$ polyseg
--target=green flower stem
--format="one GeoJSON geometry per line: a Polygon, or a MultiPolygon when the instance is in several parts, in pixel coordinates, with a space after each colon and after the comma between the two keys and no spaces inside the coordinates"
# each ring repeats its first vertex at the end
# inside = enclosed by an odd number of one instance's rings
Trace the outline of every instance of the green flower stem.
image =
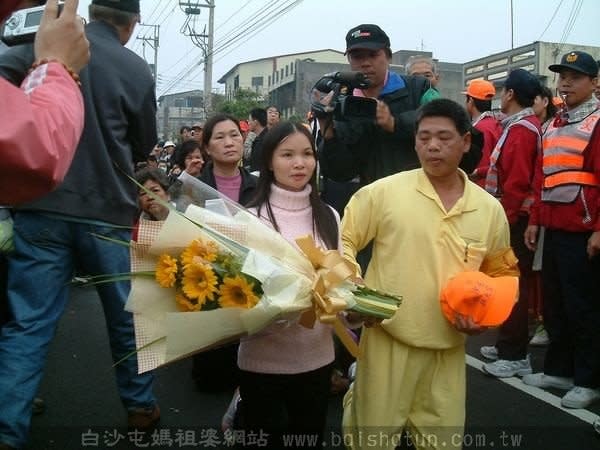
{"type": "Polygon", "coordinates": [[[113,364],[113,368],[114,367],[126,360],[130,357],[147,348],[155,344],[164,340],[166,340],[167,336],[163,336],[163,337],[157,339],[139,348],[134,350],[126,355],[122,358],[113,364]]]}

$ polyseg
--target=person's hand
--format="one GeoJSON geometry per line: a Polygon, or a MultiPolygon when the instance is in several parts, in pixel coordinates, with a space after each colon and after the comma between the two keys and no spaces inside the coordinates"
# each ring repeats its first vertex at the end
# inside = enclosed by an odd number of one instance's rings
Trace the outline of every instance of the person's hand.
{"type": "Polygon", "coordinates": [[[537,240],[538,236],[539,226],[535,225],[529,225],[526,229],[524,235],[524,242],[527,248],[532,251],[535,251],[537,247],[537,240]]]}
{"type": "Polygon", "coordinates": [[[51,60],[56,59],[73,71],[78,72],[86,65],[90,58],[89,43],[85,35],[83,19],[77,15],[78,0],[66,0],[62,13],[58,17],[58,0],[48,0],[34,42],[34,49],[36,60],[45,59],[51,60]]]}
{"type": "Polygon", "coordinates": [[[194,157],[196,158],[186,159],[185,164],[186,164],[185,171],[189,174],[196,177],[200,174],[204,165],[204,160],[201,158],[194,157]]]}
{"type": "Polygon", "coordinates": [[[346,319],[349,324],[358,324],[362,322],[365,327],[370,328],[379,325],[383,319],[378,318],[371,316],[366,315],[352,311],[347,311],[346,315],[346,319]]]}
{"type": "Polygon", "coordinates": [[[600,253],[600,231],[597,231],[593,232],[588,240],[587,245],[587,252],[588,256],[590,259],[596,256],[600,253]]]}
{"type": "Polygon", "coordinates": [[[462,315],[456,312],[454,327],[460,332],[470,335],[476,335],[486,331],[489,327],[479,326],[473,321],[471,317],[462,315]]]}
{"type": "Polygon", "coordinates": [[[376,123],[382,128],[386,131],[391,133],[394,132],[395,122],[394,116],[392,115],[390,110],[387,104],[381,100],[377,100],[376,119],[376,123]]]}

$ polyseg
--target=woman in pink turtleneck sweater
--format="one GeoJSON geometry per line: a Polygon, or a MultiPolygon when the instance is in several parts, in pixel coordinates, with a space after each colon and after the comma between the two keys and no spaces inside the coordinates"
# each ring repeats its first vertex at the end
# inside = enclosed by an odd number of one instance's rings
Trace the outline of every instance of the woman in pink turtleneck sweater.
{"type": "MultiPolygon", "coordinates": [[[[238,365],[241,370],[240,394],[242,399],[241,413],[243,426],[247,430],[269,434],[269,448],[284,448],[280,434],[302,434],[315,436],[317,447],[321,447],[323,432],[326,420],[332,363],[335,358],[331,327],[318,323],[311,330],[295,323],[275,323],[258,334],[241,339],[238,356],[238,365]]],[[[331,249],[339,248],[339,218],[333,209],[320,200],[316,186],[316,159],[314,145],[310,132],[303,125],[284,122],[275,126],[265,135],[260,172],[255,199],[250,205],[255,213],[294,245],[297,237],[312,234],[320,246],[331,249]]]]}

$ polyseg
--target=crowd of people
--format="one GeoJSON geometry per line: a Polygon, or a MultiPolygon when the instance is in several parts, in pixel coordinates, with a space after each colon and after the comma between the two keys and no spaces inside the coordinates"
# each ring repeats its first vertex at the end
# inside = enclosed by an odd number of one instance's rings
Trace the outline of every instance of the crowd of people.
{"type": "MultiPolygon", "coordinates": [[[[295,238],[308,234],[323,248],[339,251],[355,266],[354,281],[403,297],[402,313],[383,321],[352,312],[339,316],[360,342],[361,358],[352,364],[334,338],[330,325],[275,324],[239,342],[193,356],[192,376],[201,389],[233,391],[233,399],[223,418],[223,428],[265,433],[268,448],[283,449],[284,434],[314,435],[321,446],[330,392],[344,390],[342,429],[358,449],[363,429],[392,436],[409,431],[416,448],[431,448],[427,438],[453,435],[464,429],[466,400],[465,339],[488,330],[474,316],[456,313],[450,321],[440,306],[440,294],[451,279],[462,272],[477,271],[496,277],[519,273],[519,295],[493,346],[482,347],[483,371],[493,377],[521,376],[525,385],[566,390],[561,402],[566,408],[585,408],[600,398],[600,280],[600,111],[598,93],[598,62],[586,52],[570,51],[548,69],[557,74],[557,97],[526,69],[512,69],[501,87],[499,112],[491,109],[497,86],[486,80],[473,80],[465,89],[464,105],[444,98],[436,63],[427,57],[412,56],[401,75],[390,70],[391,44],[386,32],[373,23],[354,26],[346,35],[346,53],[351,69],[365,74],[371,83],[351,94],[376,100],[374,118],[319,116],[309,125],[282,120],[276,106],[253,108],[243,120],[221,112],[182,128],[177,140],[157,141],[154,82],[145,61],[125,48],[140,17],[140,0],[92,0],[86,27],[76,15],[77,0],[67,0],[58,19],[56,0],[48,2],[36,41],[0,52],[1,113],[8,116],[0,132],[2,154],[0,224],[11,223],[13,235],[1,248],[0,417],[0,450],[25,447],[49,345],[68,300],[70,281],[77,271],[91,276],[130,271],[130,253],[98,236],[122,241],[137,240],[137,220],[164,221],[170,212],[169,203],[190,176],[214,188],[225,197],[244,206],[295,246],[295,238]],[[548,345],[543,368],[535,374],[528,355],[532,309],[541,329],[532,343],[548,345]]],[[[107,322],[113,360],[118,390],[131,429],[149,430],[160,421],[160,409],[153,393],[153,372],[139,374],[135,357],[124,358],[135,348],[132,314],[124,310],[131,284],[120,281],[96,286],[107,322]]],[[[32,2],[10,1],[0,7],[1,16],[32,2]]]]}

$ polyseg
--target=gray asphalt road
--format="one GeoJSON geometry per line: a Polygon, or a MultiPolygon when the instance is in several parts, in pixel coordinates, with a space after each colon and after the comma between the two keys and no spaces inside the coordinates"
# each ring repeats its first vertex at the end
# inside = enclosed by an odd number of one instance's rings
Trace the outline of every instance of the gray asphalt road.
{"type": "MultiPolygon", "coordinates": [[[[191,365],[187,359],[157,370],[155,390],[162,410],[161,426],[153,436],[129,436],[124,428],[126,417],[119,401],[112,373],[107,336],[101,307],[93,288],[75,288],[53,343],[40,393],[48,405],[45,413],[33,418],[29,450],[51,450],[165,448],[228,448],[218,431],[221,417],[231,397],[230,392],[202,393],[197,391],[190,377],[191,365]]],[[[528,450],[585,450],[600,449],[600,437],[594,433],[589,423],[508,384],[486,376],[476,368],[468,367],[467,425],[464,447],[481,449],[518,448],[528,450]]],[[[341,417],[341,396],[330,398],[329,427],[324,448],[341,448],[338,428],[341,417]]],[[[489,332],[476,338],[471,338],[467,346],[469,354],[481,360],[478,351],[480,345],[494,343],[494,334],[489,332]]],[[[534,368],[540,369],[542,365],[543,348],[531,348],[534,368]]],[[[585,413],[588,417],[600,414],[600,404],[596,404],[585,413]]]]}

